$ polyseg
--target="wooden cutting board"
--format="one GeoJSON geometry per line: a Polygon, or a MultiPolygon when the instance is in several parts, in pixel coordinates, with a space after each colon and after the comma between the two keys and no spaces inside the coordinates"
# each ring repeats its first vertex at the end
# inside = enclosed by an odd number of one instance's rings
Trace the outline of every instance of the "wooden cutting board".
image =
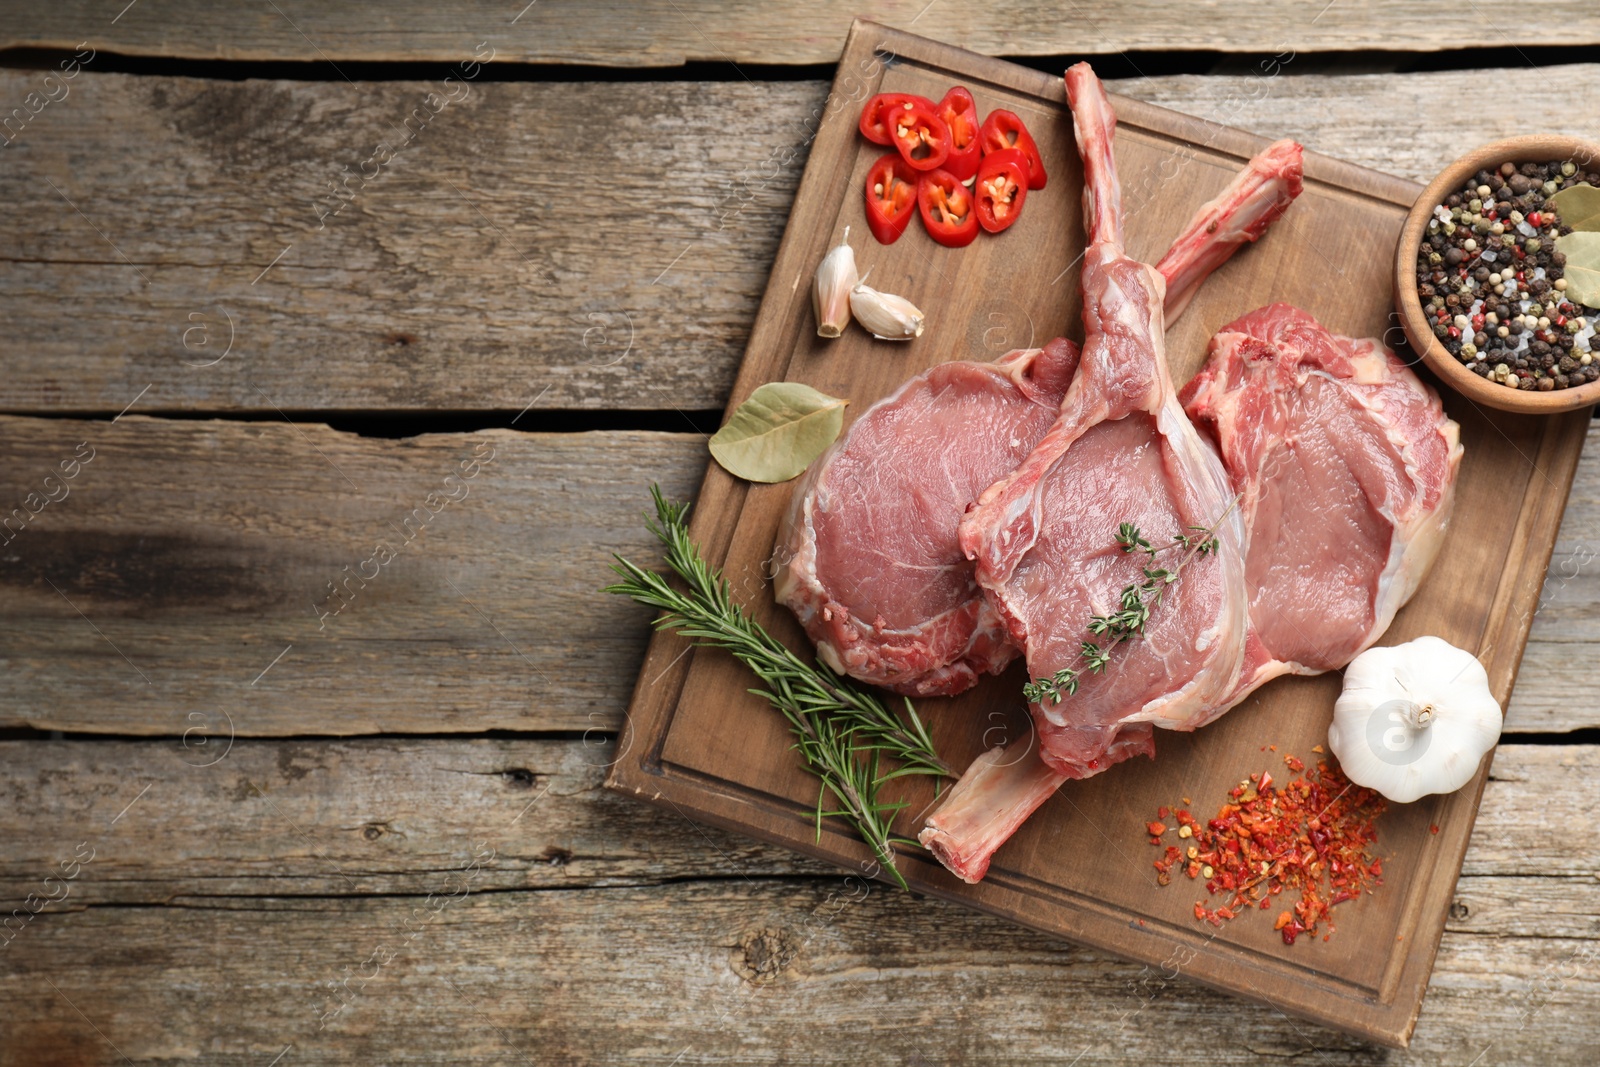
{"type": "MultiPolygon", "coordinates": [[[[849,400],[854,415],[925,367],[950,359],[986,359],[1063,334],[1081,340],[1077,261],[1085,241],[1079,211],[1081,177],[1061,78],[860,21],[847,42],[731,400],[735,405],[765,381],[798,380],[849,400]],[[936,99],[957,82],[972,90],[982,114],[1001,106],[1020,114],[1036,137],[1050,176],[1011,230],[955,251],[935,244],[916,221],[896,245],[879,246],[865,227],[862,187],[867,169],[883,150],[855,132],[860,106],[875,91],[913,91],[936,99]],[[907,296],[928,314],[925,335],[905,345],[873,341],[857,327],[833,342],[817,339],[808,293],[814,267],[846,226],[875,287],[907,296]]],[[[1275,680],[1216,723],[1192,735],[1157,731],[1157,759],[1129,761],[1090,781],[1069,783],[1000,850],[984,882],[967,887],[924,852],[903,851],[899,867],[915,890],[962,902],[1042,932],[1096,947],[1388,1045],[1405,1046],[1416,1020],[1489,767],[1458,793],[1390,807],[1378,826],[1385,881],[1375,894],[1336,908],[1336,933],[1287,946],[1272,928],[1276,910],[1248,913],[1217,931],[1192,916],[1205,887],[1182,876],[1158,887],[1145,825],[1159,807],[1188,796],[1202,818],[1249,772],[1282,772],[1285,753],[1314,762],[1313,746],[1325,742],[1339,675],[1275,680]]],[[[816,782],[801,769],[782,720],[746,690],[752,679],[728,656],[658,633],[649,646],[608,784],[687,815],[857,869],[870,855],[842,824],[813,825],[816,782]]],[[[1479,654],[1503,706],[1514,680],[1591,413],[1538,418],[1485,411],[1449,392],[1444,399],[1465,443],[1455,516],[1435,569],[1383,641],[1435,634],[1479,654]]],[[[1213,275],[1166,338],[1175,381],[1186,381],[1201,364],[1209,336],[1239,314],[1277,299],[1305,308],[1338,334],[1382,337],[1404,352],[1402,332],[1390,306],[1393,245],[1419,185],[1308,153],[1304,194],[1272,231],[1213,275]]],[[[1217,193],[1266,139],[1113,95],[1129,253],[1154,263],[1196,208],[1217,193]]],[[[810,648],[790,613],[774,605],[767,567],[792,486],[751,486],[710,465],[693,514],[693,532],[709,561],[722,564],[740,599],[777,636],[799,650],[810,648]]],[[[957,698],[920,701],[942,754],[958,767],[992,744],[1027,736],[1021,665],[957,698]]],[[[906,789],[910,811],[897,828],[911,836],[932,791],[921,781],[906,789]]]]}

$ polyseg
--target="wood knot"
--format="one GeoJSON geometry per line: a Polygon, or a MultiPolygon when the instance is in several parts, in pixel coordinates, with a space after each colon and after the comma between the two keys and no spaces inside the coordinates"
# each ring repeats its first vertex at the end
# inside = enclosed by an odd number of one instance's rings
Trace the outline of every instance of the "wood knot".
{"type": "Polygon", "coordinates": [[[373,822],[365,825],[361,831],[364,838],[369,841],[375,841],[389,831],[388,824],[384,823],[373,822]]]}
{"type": "Polygon", "coordinates": [[[775,928],[764,928],[747,934],[732,952],[731,967],[744,980],[754,985],[769,985],[790,965],[798,954],[799,945],[788,931],[775,928]]]}
{"type": "Polygon", "coordinates": [[[1470,907],[1463,901],[1457,900],[1452,903],[1449,910],[1449,917],[1453,920],[1459,921],[1464,920],[1470,917],[1471,911],[1470,907]]]}
{"type": "Polygon", "coordinates": [[[535,773],[525,768],[514,768],[500,772],[503,779],[510,788],[517,790],[524,790],[531,789],[534,785],[537,777],[535,773]]]}
{"type": "Polygon", "coordinates": [[[573,858],[573,854],[570,850],[554,846],[548,846],[541,855],[541,859],[550,866],[563,867],[570,863],[573,858]]]}

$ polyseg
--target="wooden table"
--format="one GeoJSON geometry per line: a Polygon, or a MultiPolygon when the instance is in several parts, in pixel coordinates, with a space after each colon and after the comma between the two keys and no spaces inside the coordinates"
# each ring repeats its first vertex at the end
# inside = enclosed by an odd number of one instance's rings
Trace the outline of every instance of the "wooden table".
{"type": "Polygon", "coordinates": [[[641,10],[619,1],[345,7],[284,0],[239,9],[180,0],[0,6],[0,137],[0,577],[5,590],[0,638],[0,898],[11,902],[0,949],[0,1063],[1248,1063],[1579,1063],[1600,1060],[1600,870],[1592,801],[1600,759],[1599,462],[1592,447],[1580,469],[1412,1050],[1387,1051],[950,906],[844,880],[842,873],[601,790],[646,636],[646,614],[599,592],[610,552],[651,556],[641,518],[651,481],[681,498],[695,487],[780,235],[850,14],[1054,68],[1087,53],[1131,95],[1419,180],[1469,144],[1538,127],[1590,135],[1600,84],[1600,16],[1587,0],[1554,0],[1528,20],[1440,2],[1279,6],[1258,0],[1182,14],[1159,0],[1008,6],[815,3],[778,11],[682,0],[641,10]]]}

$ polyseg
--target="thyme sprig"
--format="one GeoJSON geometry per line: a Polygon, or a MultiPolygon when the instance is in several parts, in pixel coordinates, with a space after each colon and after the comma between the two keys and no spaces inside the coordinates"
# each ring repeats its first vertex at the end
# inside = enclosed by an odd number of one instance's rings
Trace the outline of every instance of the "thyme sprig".
{"type": "Polygon", "coordinates": [[[1184,568],[1196,557],[1209,555],[1219,551],[1220,541],[1214,534],[1239,498],[1235,498],[1210,527],[1190,525],[1187,532],[1174,535],[1172,542],[1155,548],[1136,524],[1120,522],[1114,540],[1125,555],[1137,552],[1147,555],[1152,564],[1141,567],[1142,579],[1124,587],[1119,595],[1120,609],[1111,613],[1091,615],[1087,630],[1101,641],[1081,641],[1079,659],[1082,668],[1070,666],[1056,671],[1052,676],[1037,678],[1023,687],[1023,694],[1030,703],[1059,704],[1066,697],[1076,693],[1083,675],[1103,673],[1110,661],[1112,649],[1119,644],[1143,633],[1152,612],[1161,605],[1167,588],[1175,582],[1184,568]],[[1172,568],[1153,566],[1158,554],[1176,548],[1185,552],[1172,568]]]}
{"type": "Polygon", "coordinates": [[[843,817],[873,851],[878,861],[904,889],[907,885],[895,865],[893,844],[917,845],[915,841],[892,834],[892,820],[907,802],[882,799],[882,785],[902,776],[925,775],[954,779],[960,776],[938,756],[926,727],[907,698],[902,715],[890,710],[879,697],[840,677],[823,663],[806,663],[752,620],[734,599],[721,571],[706,564],[689,535],[686,520],[689,504],[665,501],[658,486],[651,486],[656,515],[645,524],[663,545],[666,565],[687,587],[676,589],[663,574],[649,571],[618,555],[612,569],[623,579],[603,590],[664,611],[652,624],[658,629],[672,629],[698,645],[725,649],[752,670],[762,685],[750,691],[767,700],[786,719],[808,769],[821,780],[816,808],[817,835],[824,817],[843,817]]]}

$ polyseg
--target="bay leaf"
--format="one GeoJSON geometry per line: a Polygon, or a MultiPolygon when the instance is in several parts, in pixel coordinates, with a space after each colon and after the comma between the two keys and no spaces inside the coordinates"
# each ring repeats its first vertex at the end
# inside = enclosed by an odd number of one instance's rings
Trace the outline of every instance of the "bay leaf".
{"type": "Polygon", "coordinates": [[[1563,273],[1568,285],[1563,295],[1570,301],[1583,304],[1590,308],[1600,309],[1600,231],[1576,231],[1558,238],[1557,249],[1567,258],[1563,273]]]}
{"type": "Polygon", "coordinates": [[[1585,183],[1564,188],[1549,198],[1547,202],[1554,205],[1561,222],[1575,232],[1586,231],[1600,231],[1600,188],[1585,183]]]}
{"type": "Polygon", "coordinates": [[[754,482],[777,483],[796,477],[837,438],[842,428],[845,402],[800,383],[768,383],[757,388],[734,412],[725,425],[709,441],[709,450],[718,463],[735,476],[754,482]]]}

